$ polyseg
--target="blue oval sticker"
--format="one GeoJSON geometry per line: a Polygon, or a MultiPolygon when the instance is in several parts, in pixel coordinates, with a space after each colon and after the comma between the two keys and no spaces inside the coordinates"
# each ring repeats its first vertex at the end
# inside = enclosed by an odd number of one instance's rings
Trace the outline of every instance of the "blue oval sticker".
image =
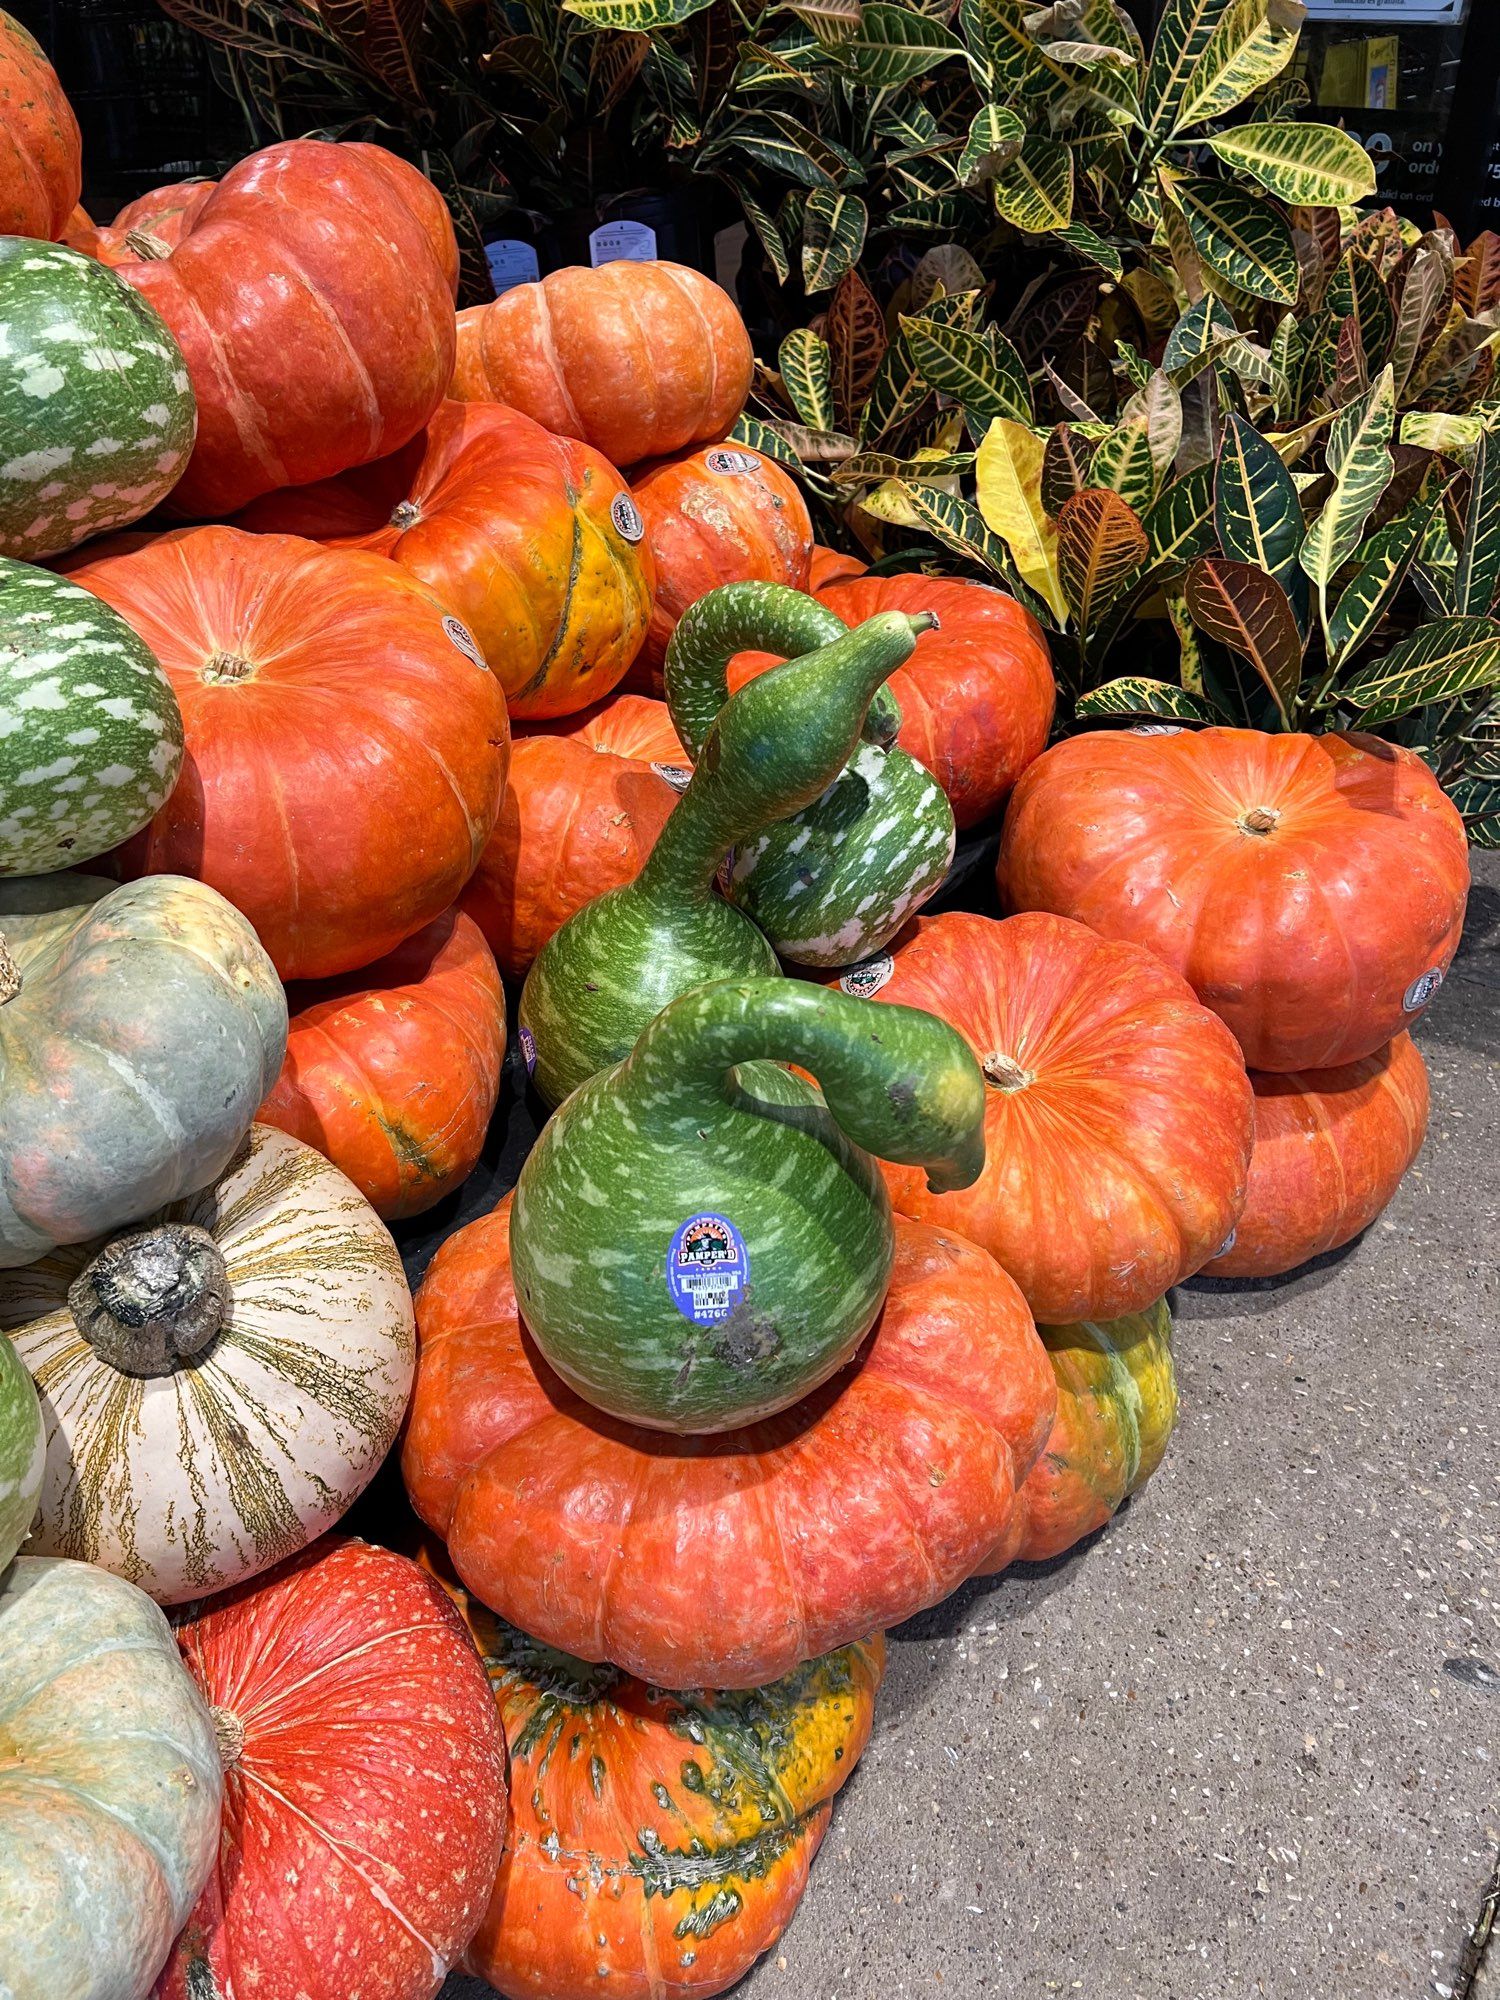
{"type": "Polygon", "coordinates": [[[686,1220],[675,1233],[667,1257],[667,1284],[674,1304],[682,1316],[697,1325],[715,1324],[728,1318],[741,1301],[749,1283],[749,1258],[743,1236],[725,1216],[705,1211],[686,1220]]]}

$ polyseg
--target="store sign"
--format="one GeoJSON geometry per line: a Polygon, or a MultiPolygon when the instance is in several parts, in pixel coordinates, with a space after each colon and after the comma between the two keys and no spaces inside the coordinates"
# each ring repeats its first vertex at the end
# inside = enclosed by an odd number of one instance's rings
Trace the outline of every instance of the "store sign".
{"type": "Polygon", "coordinates": [[[1313,21],[1389,23],[1406,26],[1457,26],[1463,24],[1468,12],[1468,0],[1305,0],[1309,19],[1313,21]]]}

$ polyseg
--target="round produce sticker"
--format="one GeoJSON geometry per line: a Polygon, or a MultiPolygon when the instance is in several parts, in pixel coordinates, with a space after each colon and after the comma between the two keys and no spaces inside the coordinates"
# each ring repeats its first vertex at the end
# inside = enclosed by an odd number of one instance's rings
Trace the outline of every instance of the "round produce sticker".
{"type": "Polygon", "coordinates": [[[744,450],[721,448],[707,453],[704,460],[705,467],[712,472],[720,474],[743,474],[758,470],[762,460],[754,453],[744,450]]]}
{"type": "Polygon", "coordinates": [[[611,517],[621,537],[631,543],[639,543],[644,535],[644,520],[631,494],[620,492],[611,503],[611,517]]]}
{"type": "Polygon", "coordinates": [[[869,998],[879,991],[893,976],[894,962],[890,954],[882,954],[851,968],[841,976],[838,983],[844,993],[857,998],[869,998]]]}
{"type": "Polygon", "coordinates": [[[1443,982],[1444,974],[1441,968],[1435,968],[1420,976],[1407,990],[1403,999],[1404,1011],[1409,1014],[1417,1012],[1428,1004],[1443,982]]]}
{"type": "Polygon", "coordinates": [[[691,1216],[674,1234],[667,1257],[667,1284],[673,1303],[684,1318],[697,1325],[715,1324],[728,1318],[741,1301],[748,1285],[750,1270],[748,1252],[743,1237],[728,1218],[710,1211],[691,1216]]]}

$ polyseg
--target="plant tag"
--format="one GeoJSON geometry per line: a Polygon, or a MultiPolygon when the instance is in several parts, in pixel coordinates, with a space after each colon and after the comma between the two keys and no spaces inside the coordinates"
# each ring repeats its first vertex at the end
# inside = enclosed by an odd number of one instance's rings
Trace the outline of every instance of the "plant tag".
{"type": "Polygon", "coordinates": [[[501,239],[485,244],[485,255],[494,292],[497,297],[520,285],[538,280],[540,275],[537,252],[531,244],[519,239],[501,239]]]}
{"type": "Polygon", "coordinates": [[[1403,1002],[1404,1011],[1409,1014],[1419,1011],[1429,1003],[1443,982],[1445,972],[1440,968],[1433,968],[1413,982],[1404,995],[1403,1002]]]}
{"type": "Polygon", "coordinates": [[[706,469],[716,474],[737,475],[758,471],[763,461],[751,451],[729,448],[717,448],[706,454],[704,461],[706,469]]]}
{"type": "Polygon", "coordinates": [[[654,230],[642,222],[626,219],[620,219],[605,224],[591,233],[589,240],[591,264],[595,267],[617,260],[642,261],[654,260],[657,255],[657,240],[654,230]]]}
{"type": "Polygon", "coordinates": [[[841,990],[852,997],[869,999],[888,982],[894,973],[894,959],[888,954],[881,954],[851,968],[842,975],[838,983],[841,990]]]}
{"type": "Polygon", "coordinates": [[[667,1284],[674,1304],[682,1316],[697,1325],[715,1324],[728,1318],[740,1303],[749,1283],[749,1256],[743,1237],[728,1218],[706,1211],[687,1219],[675,1233],[667,1257],[667,1284]]]}

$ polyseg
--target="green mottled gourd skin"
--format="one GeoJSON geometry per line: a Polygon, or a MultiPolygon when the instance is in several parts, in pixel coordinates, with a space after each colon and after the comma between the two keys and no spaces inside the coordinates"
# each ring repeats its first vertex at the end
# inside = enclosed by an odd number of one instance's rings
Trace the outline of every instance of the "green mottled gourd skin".
{"type": "Polygon", "coordinates": [[[154,307],[104,265],[61,245],[0,236],[0,510],[0,553],[36,562],[139,520],[168,495],[186,467],[196,438],[197,412],[186,363],[176,341],[154,307]]]}
{"type": "Polygon", "coordinates": [[[38,1506],[45,1467],[45,1432],[40,1404],[29,1372],[4,1334],[0,1336],[0,1572],[10,1563],[28,1534],[38,1506]]]}
{"type": "MultiPolygon", "coordinates": [[[[865,729],[846,766],[821,795],[798,810],[738,841],[731,856],[724,893],[762,929],[783,959],[824,968],[850,964],[879,951],[942,884],[952,859],[957,831],[947,796],[929,772],[894,744],[902,716],[890,689],[880,689],[865,729]]],[[[796,657],[837,640],[843,621],[815,600],[785,586],[736,584],[711,593],[689,609],[674,631],[664,665],[665,688],[674,726],[695,758],[727,696],[727,666],[737,652],[752,650],[796,657]]]]}
{"type": "MultiPolygon", "coordinates": [[[[751,682],[715,713],[693,775],[638,879],[585,905],[548,941],[532,966],[521,995],[520,1024],[535,1045],[534,1083],[548,1103],[557,1104],[589,1077],[628,1054],[644,1027],[676,996],[709,980],[776,973],[779,965],[773,948],[750,918],[715,895],[714,881],[721,862],[738,841],[818,798],[838,775],[857,746],[873,699],[886,677],[907,659],[925,622],[887,612],[751,682]]],[[[774,592],[775,585],[727,586],[693,609],[735,591],[774,592]]]]}
{"type": "Polygon", "coordinates": [[[895,1244],[889,1199],[872,1155],[925,1166],[934,1191],[972,1185],[983,1165],[984,1082],[966,1043],[942,1021],[917,1009],[875,1005],[805,983],[778,978],[711,983],[677,999],[650,1024],[626,1061],[587,1082],[548,1123],[521,1173],[512,1214],[512,1252],[521,1312],[546,1360],[579,1393],[609,1414],[673,1433],[725,1430],[785,1409],[847,1363],[874,1322],[888,1286],[895,1244]],[[748,1277],[727,1317],[701,1324],[679,1310],[668,1282],[668,1257],[680,1227],[700,1214],[723,1219],[740,1235],[748,1277]],[[796,1063],[818,1078],[821,1091],[778,1063],[796,1063]]]}

